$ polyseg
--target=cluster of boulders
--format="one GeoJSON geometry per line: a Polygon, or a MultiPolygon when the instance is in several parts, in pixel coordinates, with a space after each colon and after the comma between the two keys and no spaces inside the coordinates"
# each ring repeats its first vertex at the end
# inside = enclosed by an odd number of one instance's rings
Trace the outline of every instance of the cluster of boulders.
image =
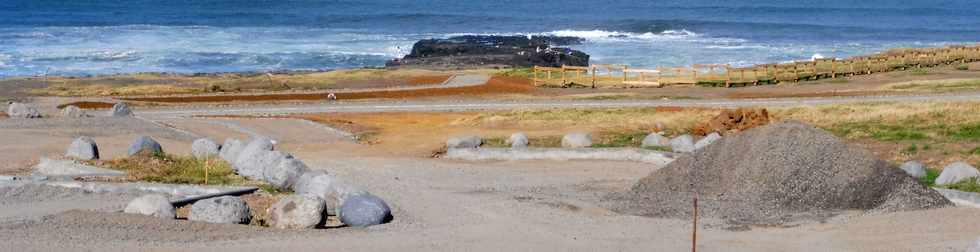
{"type": "MultiPolygon", "coordinates": [[[[14,102],[8,102],[7,115],[11,118],[42,118],[43,116],[34,104],[14,102]]],[[[121,102],[114,105],[105,116],[116,117],[124,117],[133,116],[133,113],[128,104],[121,102]]],[[[74,105],[67,105],[61,111],[62,117],[73,118],[92,117],[93,115],[89,114],[84,110],[74,105]]]]}
{"type": "MultiPolygon", "coordinates": [[[[264,181],[279,189],[293,190],[296,194],[284,197],[268,209],[268,225],[278,228],[314,228],[322,226],[326,221],[328,215],[336,215],[344,225],[360,227],[382,224],[392,220],[391,212],[387,203],[362,188],[322,171],[311,170],[301,161],[288,153],[275,150],[276,141],[265,137],[255,137],[246,143],[229,137],[222,146],[207,138],[195,140],[192,144],[192,153],[196,158],[203,159],[215,157],[227,161],[238,174],[249,179],[264,181]]],[[[222,196],[200,200],[192,204],[188,218],[190,220],[217,223],[245,224],[250,222],[251,214],[247,203],[237,196],[222,196]]],[[[172,218],[169,202],[164,205],[165,197],[148,195],[133,201],[125,212],[172,218]]],[[[139,137],[130,147],[130,155],[162,153],[162,148],[150,137],[139,137]]]]}
{"type": "MultiPolygon", "coordinates": [[[[656,132],[648,135],[643,139],[641,147],[646,148],[668,148],[675,152],[682,153],[689,153],[701,149],[722,138],[719,133],[713,132],[702,138],[696,141],[692,135],[685,134],[672,139],[665,136],[663,132],[656,132]]],[[[593,145],[593,138],[591,133],[585,132],[574,132],[564,135],[561,139],[561,148],[585,148],[593,145]]],[[[459,149],[478,148],[483,144],[482,140],[479,136],[471,135],[450,137],[445,144],[448,149],[459,149]]],[[[505,141],[514,149],[527,149],[529,144],[528,136],[524,133],[518,132],[513,134],[505,141]]]]}
{"type": "MultiPolygon", "coordinates": [[[[935,184],[940,186],[954,184],[970,179],[975,179],[980,178],[980,170],[964,162],[955,162],[946,166],[935,180],[935,184]]],[[[926,167],[923,163],[916,161],[909,161],[902,164],[900,167],[906,173],[915,178],[920,179],[927,176],[926,167]]]]}

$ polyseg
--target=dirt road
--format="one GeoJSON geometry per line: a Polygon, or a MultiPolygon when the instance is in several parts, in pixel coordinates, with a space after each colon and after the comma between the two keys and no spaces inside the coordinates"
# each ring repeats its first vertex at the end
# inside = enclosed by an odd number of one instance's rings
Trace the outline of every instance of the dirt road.
{"type": "Polygon", "coordinates": [[[141,116],[152,118],[159,118],[216,115],[258,115],[332,112],[336,113],[353,112],[432,112],[487,110],[561,108],[608,108],[669,106],[674,107],[724,107],[787,106],[841,104],[861,102],[923,102],[938,101],[947,102],[980,100],[980,93],[957,93],[950,94],[840,97],[787,98],[757,99],[713,99],[657,100],[590,101],[568,100],[537,100],[515,101],[472,100],[462,101],[415,101],[393,102],[355,102],[288,105],[236,105],[213,107],[199,105],[195,106],[156,108],[136,111],[141,116]]]}

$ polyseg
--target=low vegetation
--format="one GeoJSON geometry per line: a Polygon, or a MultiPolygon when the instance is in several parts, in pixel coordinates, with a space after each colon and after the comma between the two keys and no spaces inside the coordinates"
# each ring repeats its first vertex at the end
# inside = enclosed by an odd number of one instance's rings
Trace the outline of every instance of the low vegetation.
{"type": "Polygon", "coordinates": [[[955,80],[920,81],[901,83],[886,85],[885,89],[896,91],[935,92],[946,92],[967,91],[980,90],[980,79],[958,79],[955,80]]]}
{"type": "Polygon", "coordinates": [[[248,184],[257,185],[258,182],[248,181],[243,177],[236,175],[229,163],[219,159],[202,160],[191,157],[184,157],[165,154],[160,156],[144,157],[130,157],[99,161],[91,161],[94,165],[128,172],[127,180],[164,183],[187,184],[230,185],[243,185],[248,184]]]}

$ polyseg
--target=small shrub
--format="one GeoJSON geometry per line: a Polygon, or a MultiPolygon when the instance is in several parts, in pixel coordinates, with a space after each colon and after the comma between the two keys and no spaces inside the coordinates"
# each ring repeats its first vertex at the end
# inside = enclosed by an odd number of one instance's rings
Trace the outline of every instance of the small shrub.
{"type": "Polygon", "coordinates": [[[484,147],[497,148],[503,148],[510,147],[510,145],[506,144],[507,140],[503,138],[497,137],[493,137],[495,138],[488,138],[482,139],[482,146],[484,147]]]}
{"type": "Polygon", "coordinates": [[[924,68],[918,68],[911,70],[911,75],[928,75],[930,71],[924,68]]]}
{"type": "Polygon", "coordinates": [[[951,137],[957,140],[976,140],[980,139],[980,124],[969,124],[960,127],[952,132],[951,137]]]}
{"type": "Polygon", "coordinates": [[[918,148],[916,144],[912,144],[907,147],[901,150],[900,153],[904,155],[910,156],[916,154],[918,150],[918,148]]]}
{"type": "Polygon", "coordinates": [[[976,178],[968,179],[953,184],[942,186],[948,189],[958,190],[960,191],[980,193],[980,179],[976,178]]]}
{"type": "Polygon", "coordinates": [[[967,154],[972,155],[980,155],[980,147],[976,147],[968,151],[967,154]]]}
{"type": "Polygon", "coordinates": [[[965,71],[969,70],[969,65],[967,64],[960,64],[955,67],[956,70],[965,71]]]}
{"type": "Polygon", "coordinates": [[[606,148],[623,147],[640,146],[643,140],[648,133],[640,131],[630,131],[626,132],[616,132],[603,134],[597,143],[594,143],[592,147],[606,148]]]}
{"type": "Polygon", "coordinates": [[[940,175],[940,172],[935,170],[930,169],[926,169],[926,176],[922,178],[920,178],[920,182],[921,182],[927,186],[931,187],[935,186],[935,182],[936,178],[940,175]]]}

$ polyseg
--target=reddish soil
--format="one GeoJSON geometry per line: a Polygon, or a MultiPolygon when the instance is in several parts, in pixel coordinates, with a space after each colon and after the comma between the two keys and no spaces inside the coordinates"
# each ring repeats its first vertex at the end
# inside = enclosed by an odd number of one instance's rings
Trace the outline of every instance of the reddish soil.
{"type": "Polygon", "coordinates": [[[412,86],[423,85],[434,85],[443,83],[451,77],[450,75],[442,75],[440,76],[424,76],[412,77],[408,79],[407,84],[412,86]]]}
{"type": "Polygon", "coordinates": [[[73,105],[78,107],[82,109],[108,109],[113,107],[115,105],[112,103],[102,102],[82,101],[78,101],[80,102],[75,102],[64,104],[58,105],[57,107],[58,109],[62,109],[68,106],[73,105]]]}
{"type": "MultiPolygon", "coordinates": [[[[474,95],[520,93],[529,93],[535,90],[529,79],[518,77],[492,77],[486,85],[465,87],[427,89],[421,90],[402,90],[386,91],[352,92],[335,93],[338,100],[374,99],[393,98],[401,99],[406,98],[463,95],[474,95]]],[[[325,100],[329,93],[294,93],[290,94],[271,94],[249,95],[236,94],[232,95],[188,96],[152,97],[128,98],[124,100],[146,102],[177,103],[212,102],[257,101],[304,100],[325,100]]]]}
{"type": "Polygon", "coordinates": [[[767,109],[749,109],[741,108],[733,110],[731,109],[722,110],[718,115],[707,121],[696,125],[693,130],[693,134],[700,135],[706,135],[712,132],[718,132],[723,135],[725,135],[768,124],[770,120],[767,109]]]}
{"type": "Polygon", "coordinates": [[[0,118],[8,118],[9,116],[4,112],[0,112],[0,118]]]}

